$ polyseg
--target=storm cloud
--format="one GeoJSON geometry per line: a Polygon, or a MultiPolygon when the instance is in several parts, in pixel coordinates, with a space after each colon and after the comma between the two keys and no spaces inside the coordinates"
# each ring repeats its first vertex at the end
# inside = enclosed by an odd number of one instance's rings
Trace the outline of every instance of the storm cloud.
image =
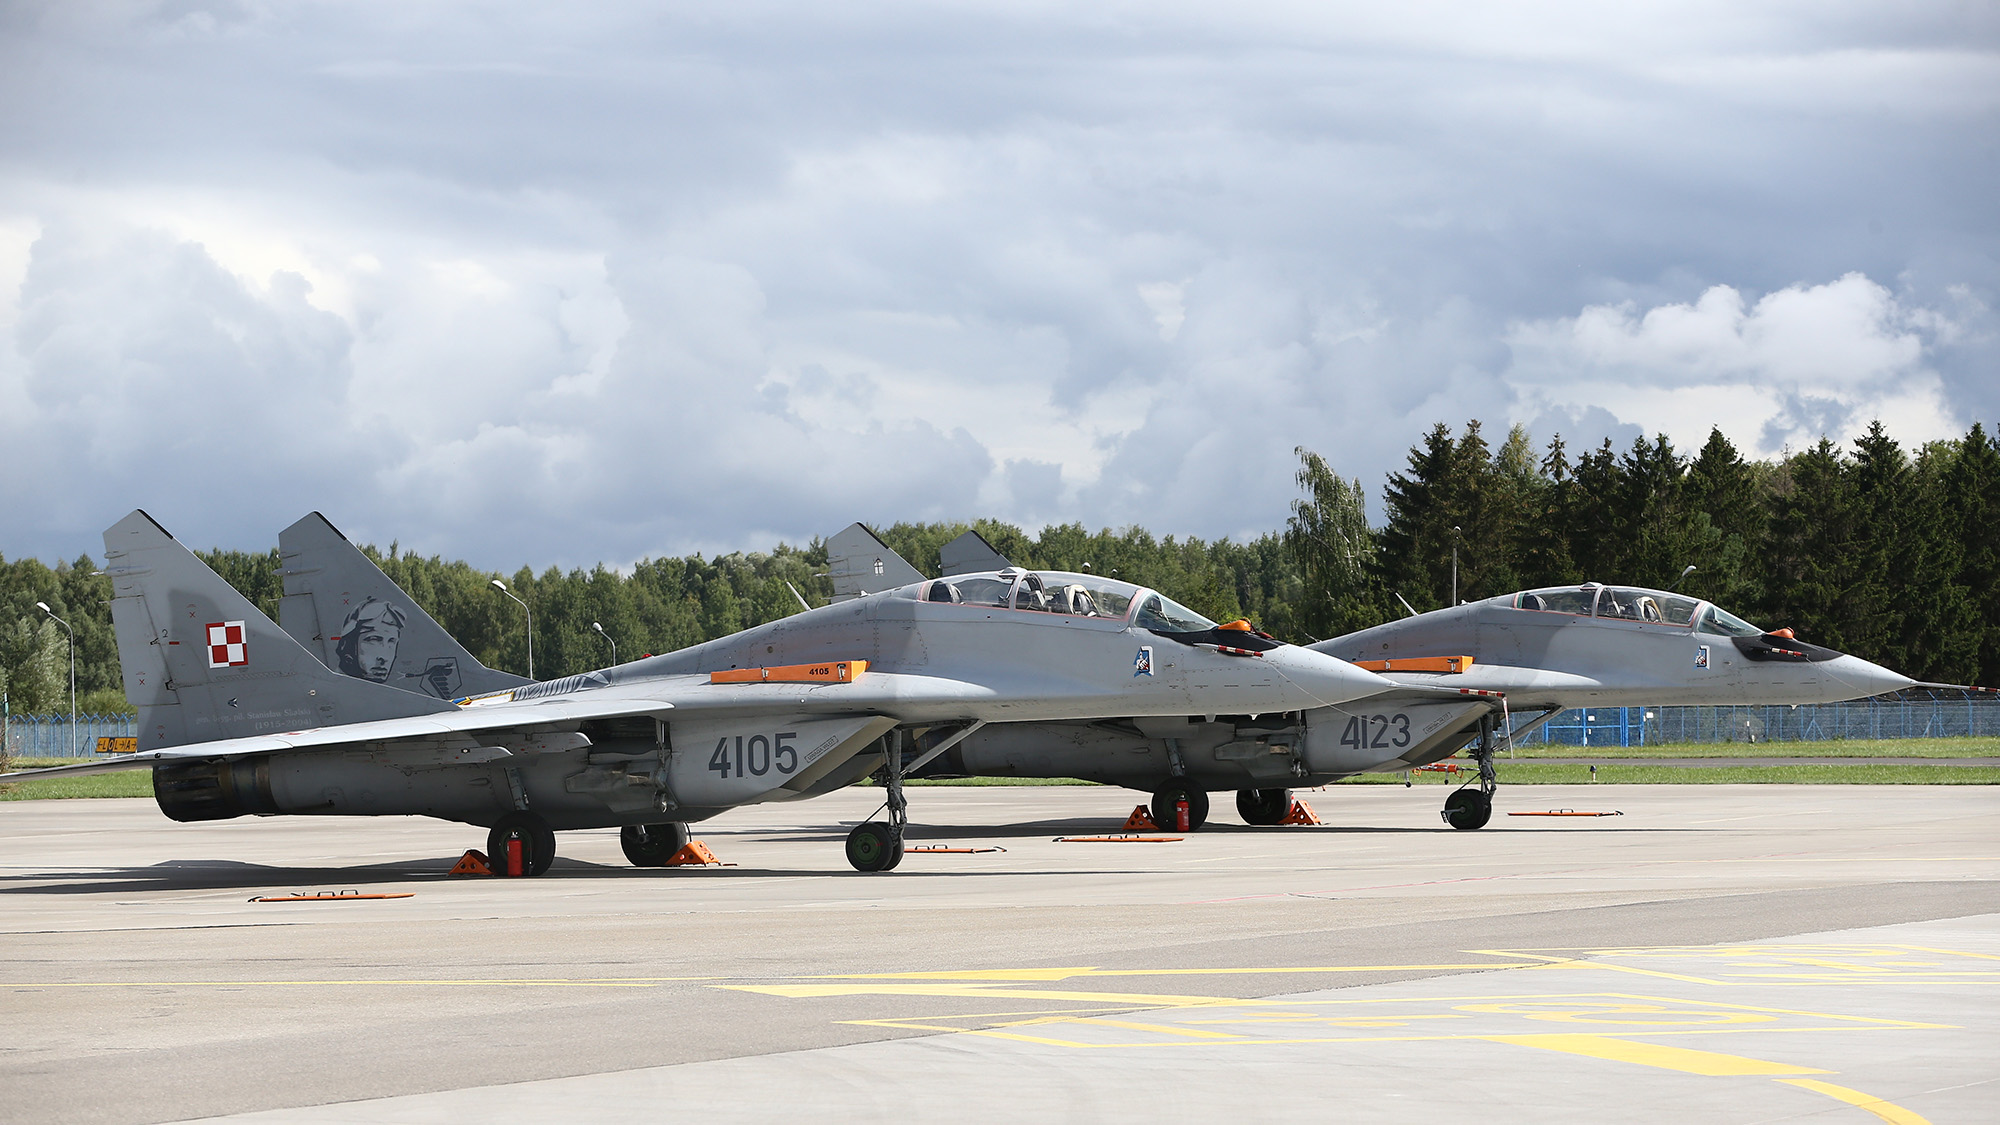
{"type": "Polygon", "coordinates": [[[618,5],[139,3],[11,4],[0,16],[0,437],[0,552],[53,558],[98,550],[97,530],[142,505],[190,544],[262,548],[305,510],[322,509],[352,536],[499,565],[570,565],[802,541],[852,522],[991,517],[1217,536],[1278,528],[1292,498],[1293,446],[1306,444],[1373,490],[1432,422],[1519,422],[1577,443],[1663,432],[1691,448],[1717,423],[1750,454],[1854,435],[1877,416],[1910,443],[1997,418],[2000,18],[1975,5],[1315,5],[618,5]]]}

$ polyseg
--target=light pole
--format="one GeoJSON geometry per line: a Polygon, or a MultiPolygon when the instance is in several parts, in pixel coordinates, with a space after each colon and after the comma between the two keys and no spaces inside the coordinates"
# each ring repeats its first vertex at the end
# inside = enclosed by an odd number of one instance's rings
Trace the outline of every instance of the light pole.
{"type": "Polygon", "coordinates": [[[607,634],[600,622],[593,621],[592,625],[593,629],[609,643],[611,647],[612,657],[612,665],[617,666],[616,644],[614,640],[607,634]]]}
{"type": "Polygon", "coordinates": [[[506,585],[500,580],[496,578],[491,581],[491,585],[523,608],[527,623],[527,647],[528,675],[531,680],[535,679],[534,671],[532,641],[532,612],[526,603],[511,593],[506,585]]]}
{"type": "Polygon", "coordinates": [[[76,758],[76,731],[77,719],[74,656],[74,631],[68,623],[54,614],[46,603],[37,601],[36,606],[42,610],[52,619],[64,627],[69,637],[69,687],[71,707],[70,712],[70,740],[71,758],[76,758]]]}
{"type": "Polygon", "coordinates": [[[1453,526],[1451,530],[1453,534],[1452,559],[1452,593],[1450,605],[1455,606],[1459,604],[1458,593],[1458,542],[1460,531],[1459,526],[1453,526]]]}

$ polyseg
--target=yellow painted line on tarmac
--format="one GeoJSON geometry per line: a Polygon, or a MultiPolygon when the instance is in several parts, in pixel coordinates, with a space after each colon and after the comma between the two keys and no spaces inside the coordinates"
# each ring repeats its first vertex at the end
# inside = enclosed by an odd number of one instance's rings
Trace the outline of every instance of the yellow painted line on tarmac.
{"type": "Polygon", "coordinates": [[[1183,1026],[1109,1019],[1102,1017],[1074,1017],[1067,1022],[1109,1026],[1130,1030],[1148,1031],[1166,1035],[1175,1035],[1197,1039],[1226,1040],[1242,1038],[1234,1034],[1183,1026]]]}
{"type": "Polygon", "coordinates": [[[1929,1125],[1928,1119],[1900,1106],[1849,1088],[1811,1079],[1797,1078],[1783,1078],[1778,1081],[1826,1095],[1869,1112],[1889,1125],[1929,1125]]]}
{"type": "Polygon", "coordinates": [[[1475,1037],[1484,1040],[1601,1059],[1624,1062],[1712,1077],[1798,1075],[1835,1073],[1824,1069],[1798,1066],[1722,1053],[1639,1042],[1603,1035],[1572,1033],[1551,1034],[1485,1035],[1475,1037]]]}

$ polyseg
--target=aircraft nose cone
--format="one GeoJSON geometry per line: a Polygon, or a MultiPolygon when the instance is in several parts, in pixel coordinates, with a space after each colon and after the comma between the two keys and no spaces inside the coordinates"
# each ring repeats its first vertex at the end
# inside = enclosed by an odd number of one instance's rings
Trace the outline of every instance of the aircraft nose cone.
{"type": "Polygon", "coordinates": [[[1313,650],[1296,646],[1287,646],[1267,653],[1266,657],[1285,679],[1312,701],[1300,706],[1331,705],[1375,695],[1400,686],[1386,678],[1313,650]]]}
{"type": "Polygon", "coordinates": [[[1901,690],[1914,685],[1916,681],[1879,665],[1851,655],[1842,655],[1827,663],[1827,673],[1842,684],[1853,690],[1853,698],[1878,695],[1901,690]]]}

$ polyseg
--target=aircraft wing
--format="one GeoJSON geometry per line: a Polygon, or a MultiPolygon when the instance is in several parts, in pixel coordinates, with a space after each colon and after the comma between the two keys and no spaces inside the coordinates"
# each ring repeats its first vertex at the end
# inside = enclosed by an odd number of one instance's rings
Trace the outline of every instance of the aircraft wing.
{"type": "MultiPolygon", "coordinates": [[[[992,687],[943,677],[868,672],[863,679],[848,684],[792,683],[713,683],[707,674],[646,680],[643,687],[611,684],[524,699],[471,700],[451,711],[212,740],[119,756],[115,759],[1,774],[0,781],[102,773],[147,767],[165,761],[234,758],[287,751],[430,739],[573,724],[585,721],[672,712],[687,717],[711,713],[752,714],[767,710],[835,715],[892,714],[905,721],[983,718],[988,710],[1004,713],[1008,700],[992,687]]],[[[522,690],[547,693],[552,685],[536,684],[522,690]]]]}

